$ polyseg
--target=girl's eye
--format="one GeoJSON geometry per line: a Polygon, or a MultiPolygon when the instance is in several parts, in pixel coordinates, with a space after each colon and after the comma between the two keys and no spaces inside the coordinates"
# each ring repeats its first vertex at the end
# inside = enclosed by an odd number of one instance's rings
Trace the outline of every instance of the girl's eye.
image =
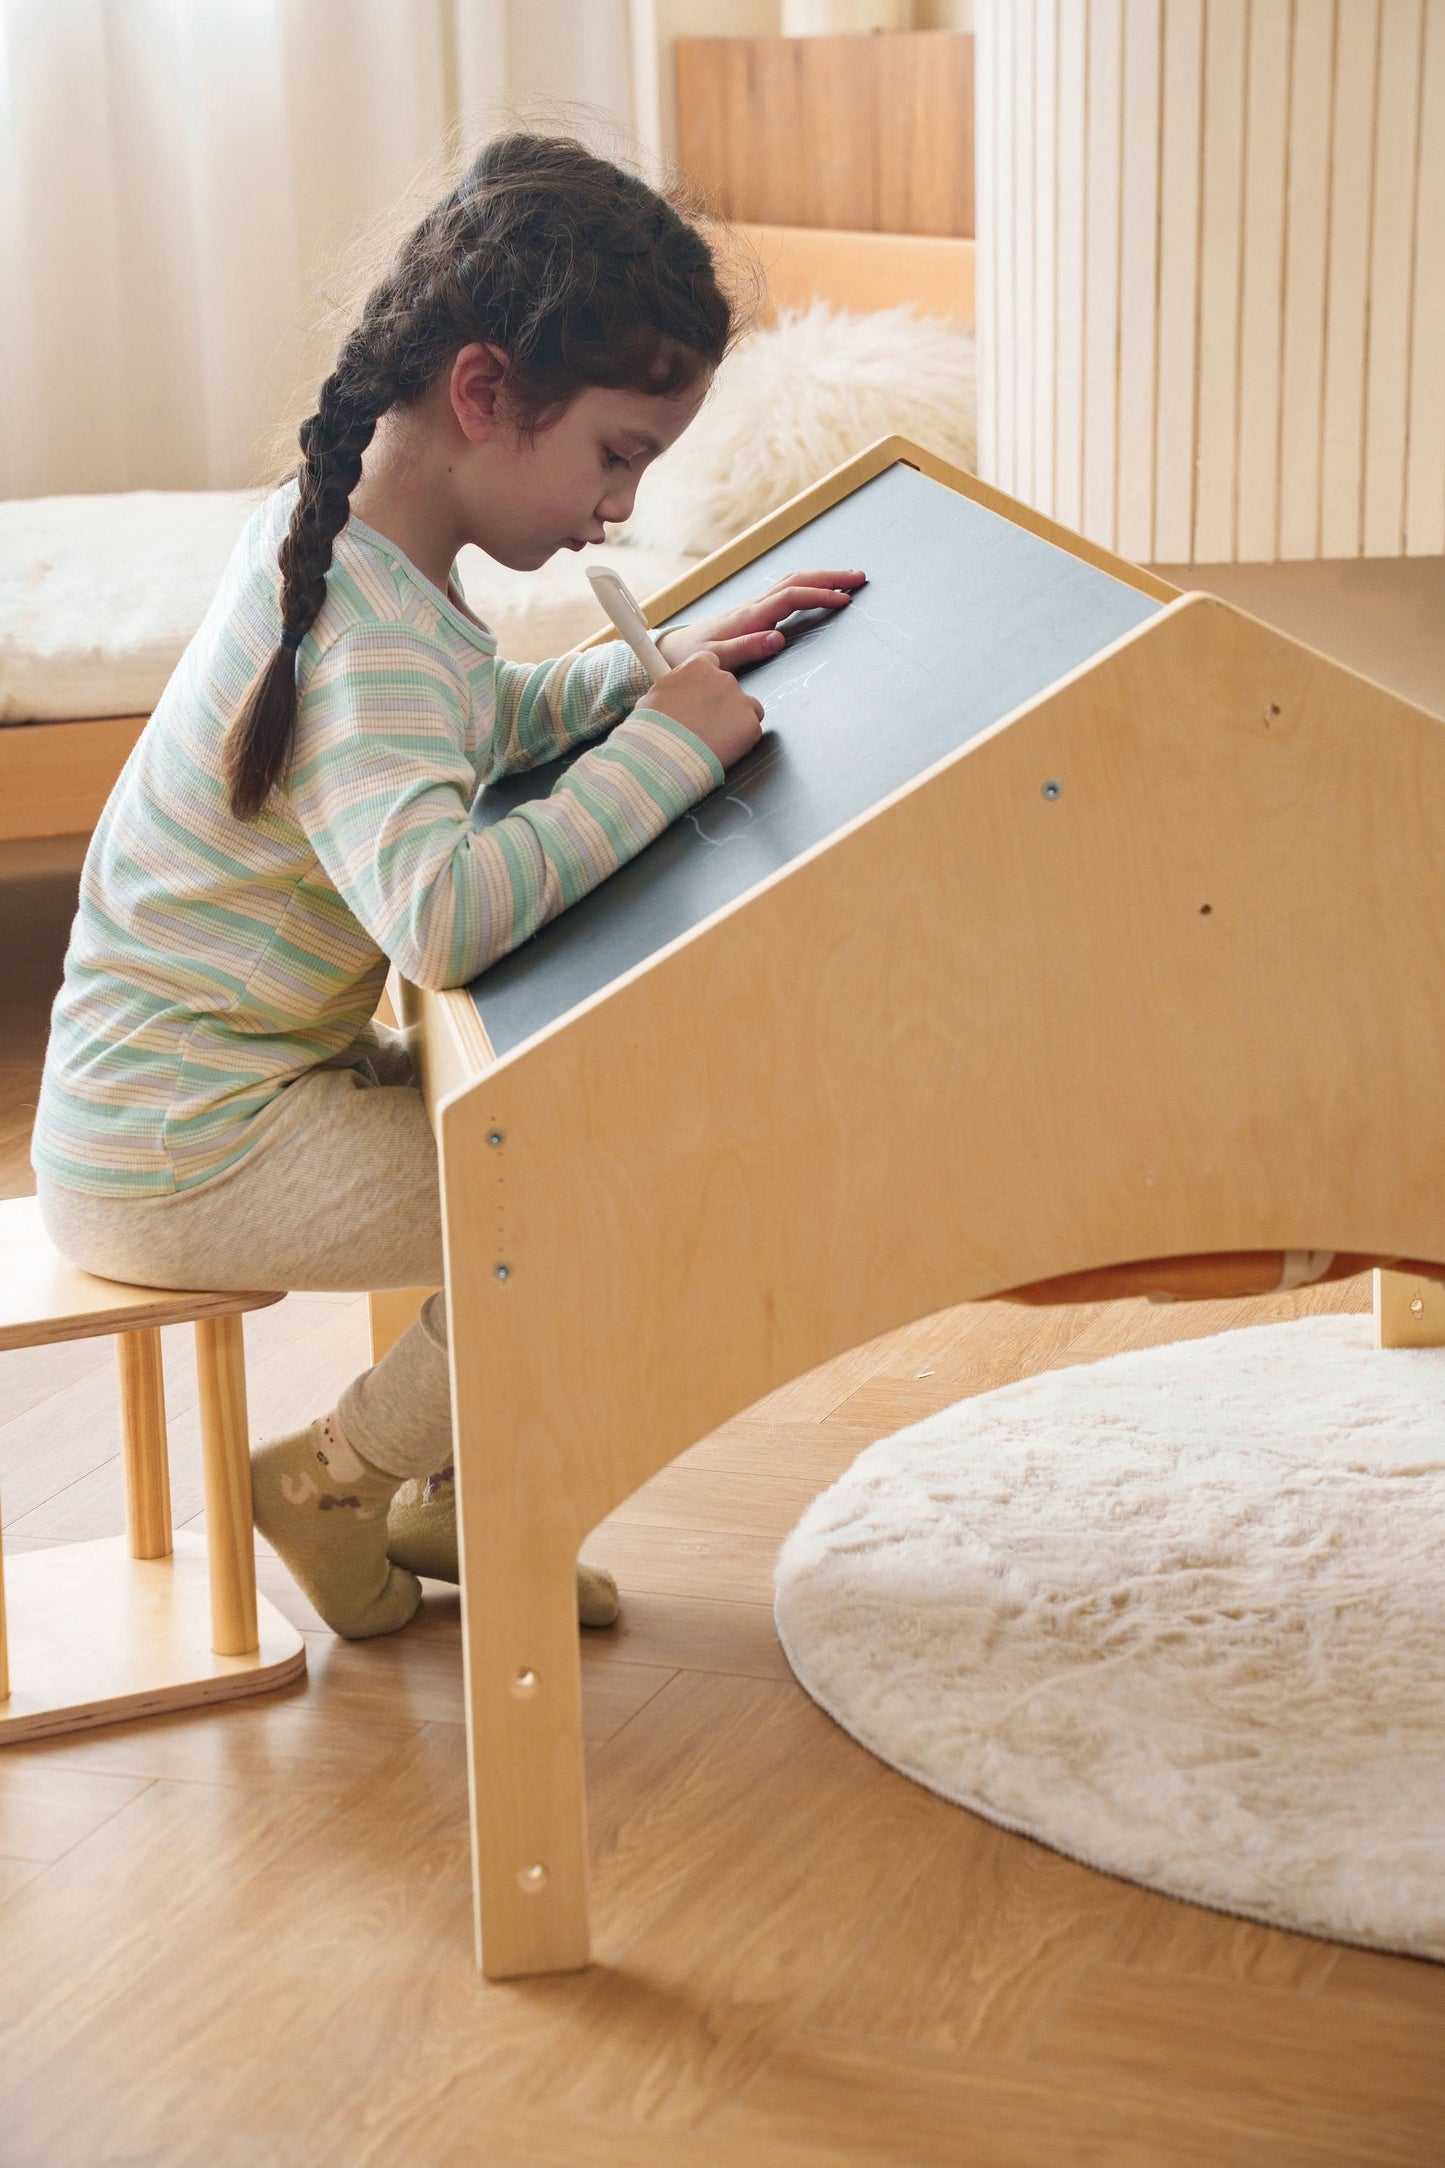
{"type": "Polygon", "coordinates": [[[618,454],[608,449],[604,454],[604,466],[610,469],[629,467],[631,463],[630,458],[618,454]]]}

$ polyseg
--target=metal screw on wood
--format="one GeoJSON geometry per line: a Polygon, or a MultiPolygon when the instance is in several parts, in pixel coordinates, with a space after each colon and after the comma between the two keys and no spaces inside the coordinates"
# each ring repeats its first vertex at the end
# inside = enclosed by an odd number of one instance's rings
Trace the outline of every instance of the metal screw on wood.
{"type": "Polygon", "coordinates": [[[531,1668],[524,1668],[516,1673],[511,1683],[511,1691],[515,1698],[529,1698],[536,1693],[539,1683],[538,1675],[531,1668]]]}
{"type": "Polygon", "coordinates": [[[504,1281],[510,1278],[510,1266],[504,1263],[499,1263],[495,1268],[495,1278],[504,1281]]]}
{"type": "Polygon", "coordinates": [[[1042,787],[1042,795],[1048,800],[1057,800],[1060,796],[1062,787],[1056,780],[1048,780],[1042,787]]]}
{"type": "Polygon", "coordinates": [[[519,1869],[516,1877],[519,1887],[528,1894],[538,1893],[545,1885],[548,1872],[542,1863],[533,1863],[519,1869]]]}
{"type": "Polygon", "coordinates": [[[493,1147],[500,1146],[503,1141],[503,1133],[499,1130],[493,1130],[488,1133],[487,1140],[488,1144],[493,1147]]]}

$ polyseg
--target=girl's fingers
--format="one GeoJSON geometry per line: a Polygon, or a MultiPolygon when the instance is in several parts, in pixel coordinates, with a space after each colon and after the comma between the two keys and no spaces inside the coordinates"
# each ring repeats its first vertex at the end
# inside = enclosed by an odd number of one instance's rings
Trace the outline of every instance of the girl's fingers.
{"type": "Polygon", "coordinates": [[[748,664],[760,661],[780,651],[785,644],[784,637],[772,630],[764,629],[714,643],[710,651],[725,669],[735,672],[748,664]]]}
{"type": "Polygon", "coordinates": [[[722,622],[727,628],[725,637],[738,636],[752,631],[773,627],[783,618],[800,611],[819,609],[835,610],[852,601],[852,592],[821,586],[810,586],[794,583],[777,588],[730,614],[722,622]]]}
{"type": "Polygon", "coordinates": [[[820,588],[840,588],[853,589],[866,583],[866,574],[859,570],[837,571],[796,571],[783,576],[776,584],[777,589],[798,585],[820,588]]]}

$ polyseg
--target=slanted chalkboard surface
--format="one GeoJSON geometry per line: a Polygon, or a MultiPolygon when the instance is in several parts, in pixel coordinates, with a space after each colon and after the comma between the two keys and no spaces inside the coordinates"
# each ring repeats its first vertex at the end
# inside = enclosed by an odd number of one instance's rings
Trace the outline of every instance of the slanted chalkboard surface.
{"type": "MultiPolygon", "coordinates": [[[[862,568],[870,582],[844,611],[800,631],[784,652],[750,672],[745,682],[765,708],[765,735],[715,794],[594,891],[469,987],[495,1052],[505,1053],[797,857],[1156,612],[1159,602],[901,463],[883,472],[702,597],[671,622],[695,621],[760,592],[792,570],[862,568]]],[[[483,789],[473,815],[483,827],[551,789],[577,754],[483,789]]]]}

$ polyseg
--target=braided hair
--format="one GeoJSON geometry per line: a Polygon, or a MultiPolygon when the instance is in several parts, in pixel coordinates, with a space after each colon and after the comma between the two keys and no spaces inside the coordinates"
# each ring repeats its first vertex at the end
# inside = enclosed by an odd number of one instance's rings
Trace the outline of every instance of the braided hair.
{"type": "Polygon", "coordinates": [[[666,199],[637,177],[565,138],[515,132],[487,144],[453,191],[424,216],[368,299],[300,431],[299,494],[279,549],[281,637],[226,735],[224,770],[232,813],[243,821],[256,818],[289,767],[297,718],[297,651],[323,605],[335,539],[346,525],[364,454],[384,413],[416,402],[465,344],[498,346],[508,357],[507,385],[516,424],[535,438],[586,387],[626,388],[667,395],[689,388],[721,361],[735,326],[706,242],[666,199]]]}

